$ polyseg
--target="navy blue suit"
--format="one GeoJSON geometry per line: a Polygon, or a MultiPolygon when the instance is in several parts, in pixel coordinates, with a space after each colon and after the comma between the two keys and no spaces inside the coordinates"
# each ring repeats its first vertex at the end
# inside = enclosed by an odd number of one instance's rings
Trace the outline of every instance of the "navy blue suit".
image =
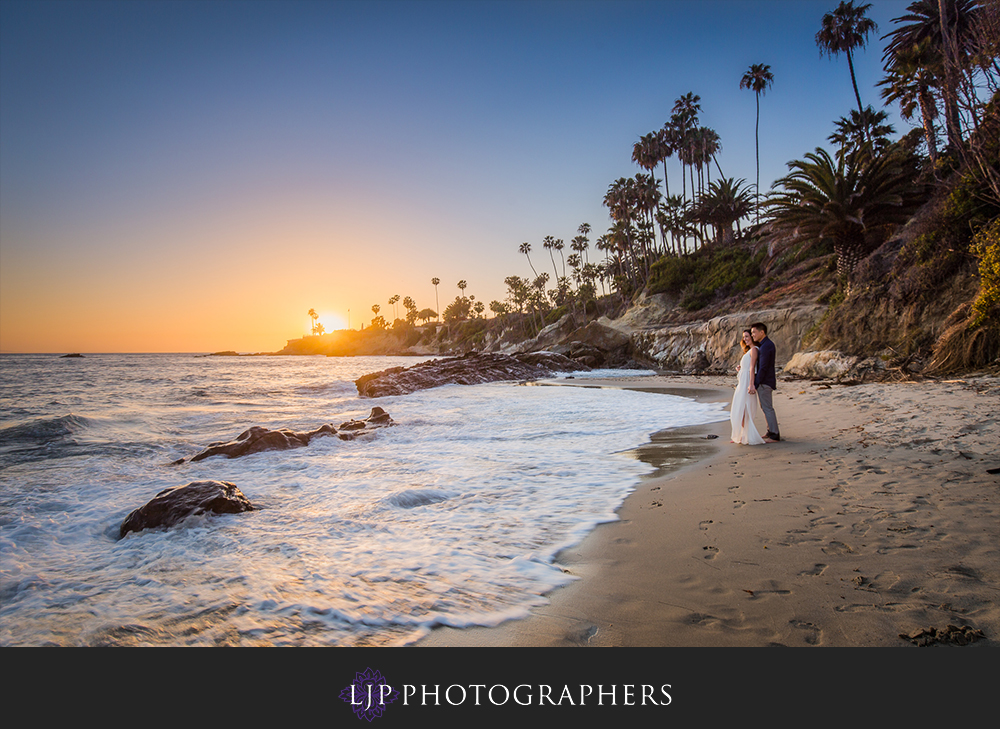
{"type": "Polygon", "coordinates": [[[772,341],[765,336],[758,344],[758,352],[757,369],[754,376],[754,387],[757,392],[759,404],[764,415],[768,426],[768,434],[773,437],[779,435],[778,424],[772,401],[772,392],[776,389],[775,354],[776,348],[772,341]]]}
{"type": "Polygon", "coordinates": [[[765,336],[758,345],[759,352],[758,354],[757,369],[754,378],[754,383],[755,389],[760,387],[762,384],[770,386],[772,389],[776,389],[775,356],[776,348],[772,341],[765,336]]]}

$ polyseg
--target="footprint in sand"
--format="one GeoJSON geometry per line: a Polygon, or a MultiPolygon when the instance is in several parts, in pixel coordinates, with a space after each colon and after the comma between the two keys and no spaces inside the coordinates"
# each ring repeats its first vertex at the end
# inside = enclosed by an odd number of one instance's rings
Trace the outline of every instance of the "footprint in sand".
{"type": "Polygon", "coordinates": [[[820,563],[816,563],[813,568],[804,571],[799,573],[800,576],[820,576],[827,570],[827,565],[820,563]]]}
{"type": "Polygon", "coordinates": [[[862,537],[867,535],[871,528],[871,524],[866,522],[860,522],[853,525],[851,529],[851,534],[857,536],[862,537]]]}
{"type": "Polygon", "coordinates": [[[793,627],[804,631],[804,642],[810,645],[820,645],[822,637],[822,632],[818,627],[811,623],[798,620],[791,620],[790,623],[793,627]]]}
{"type": "Polygon", "coordinates": [[[713,520],[706,520],[708,521],[703,521],[699,523],[699,529],[706,531],[708,530],[708,525],[713,523],[713,520]]]}
{"type": "Polygon", "coordinates": [[[737,484],[736,486],[732,486],[728,487],[728,491],[732,493],[734,493],[739,490],[740,487],[737,484]]]}
{"type": "Polygon", "coordinates": [[[717,617],[701,613],[692,613],[687,616],[686,621],[692,625],[698,625],[707,627],[719,625],[722,621],[717,617]]]}
{"type": "Polygon", "coordinates": [[[823,547],[822,550],[824,553],[838,555],[854,553],[854,550],[850,546],[842,542],[837,541],[833,541],[829,543],[827,547],[823,547]]]}
{"type": "Polygon", "coordinates": [[[732,503],[734,503],[734,509],[742,508],[745,504],[745,502],[741,500],[736,500],[732,503]]]}
{"type": "Polygon", "coordinates": [[[710,560],[714,559],[717,555],[719,551],[717,547],[711,546],[706,546],[702,548],[706,552],[705,559],[710,560]]]}

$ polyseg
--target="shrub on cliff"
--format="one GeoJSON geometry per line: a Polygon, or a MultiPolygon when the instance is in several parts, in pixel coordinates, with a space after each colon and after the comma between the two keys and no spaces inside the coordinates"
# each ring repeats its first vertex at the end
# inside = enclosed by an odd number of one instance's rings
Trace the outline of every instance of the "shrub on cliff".
{"type": "Polygon", "coordinates": [[[650,294],[665,293],[677,297],[681,306],[690,311],[701,309],[716,298],[736,294],[753,288],[761,279],[761,265],[766,255],[766,249],[755,252],[742,246],[732,247],[708,246],[688,256],[666,256],[652,265],[649,289],[650,294]]]}

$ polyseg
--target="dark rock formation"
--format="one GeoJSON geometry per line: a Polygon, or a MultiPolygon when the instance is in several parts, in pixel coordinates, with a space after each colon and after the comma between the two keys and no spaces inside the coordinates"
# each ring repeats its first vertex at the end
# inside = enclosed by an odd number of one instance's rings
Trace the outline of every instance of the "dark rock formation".
{"type": "Polygon", "coordinates": [[[145,505],[131,512],[123,522],[120,528],[120,537],[124,537],[127,533],[155,527],[169,527],[190,516],[207,512],[218,513],[239,513],[256,509],[239,488],[230,482],[209,480],[193,482],[183,486],[171,487],[160,492],[145,505]]]}
{"type": "Polygon", "coordinates": [[[406,368],[396,367],[363,376],[355,381],[359,394],[364,397],[378,397],[403,394],[447,384],[463,384],[468,385],[510,380],[532,380],[548,376],[558,372],[584,371],[590,368],[563,355],[551,352],[534,352],[512,355],[493,353],[471,353],[460,357],[432,360],[406,368]]]}
{"type": "Polygon", "coordinates": [[[69,353],[71,354],[66,354],[61,356],[61,358],[82,358],[85,356],[79,353],[69,353]]]}
{"type": "Polygon", "coordinates": [[[593,368],[618,368],[634,365],[631,339],[628,334],[604,325],[596,321],[592,321],[585,326],[577,329],[564,338],[560,344],[552,348],[552,351],[563,354],[575,361],[593,368]]]}
{"type": "Polygon", "coordinates": [[[303,447],[309,444],[313,438],[323,435],[333,435],[343,440],[351,440],[375,429],[395,424],[391,417],[381,407],[373,407],[368,418],[361,420],[350,420],[339,425],[325,424],[311,431],[303,432],[296,432],[286,429],[270,430],[260,426],[254,426],[240,434],[232,441],[211,443],[202,451],[190,459],[192,463],[212,456],[223,455],[232,458],[270,450],[284,450],[303,447]]]}

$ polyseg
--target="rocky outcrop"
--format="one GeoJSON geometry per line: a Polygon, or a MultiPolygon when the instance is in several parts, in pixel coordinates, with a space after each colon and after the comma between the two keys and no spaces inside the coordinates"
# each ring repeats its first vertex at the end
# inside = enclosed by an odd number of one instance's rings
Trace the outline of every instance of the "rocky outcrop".
{"type": "Polygon", "coordinates": [[[361,420],[351,420],[337,426],[325,424],[311,431],[297,432],[286,429],[271,430],[257,425],[243,432],[232,441],[211,443],[202,451],[190,459],[192,463],[212,456],[221,455],[232,458],[270,450],[284,450],[303,447],[309,444],[314,437],[329,435],[335,436],[343,440],[352,440],[375,429],[395,424],[391,417],[380,407],[373,407],[368,418],[361,420]]]}
{"type": "Polygon", "coordinates": [[[563,355],[590,368],[617,368],[632,367],[637,368],[648,366],[636,362],[631,339],[628,333],[612,326],[607,319],[591,321],[581,327],[573,316],[568,314],[539,332],[538,336],[511,348],[515,352],[523,353],[541,351],[548,351],[563,355]]]}
{"type": "Polygon", "coordinates": [[[761,310],[728,314],[705,321],[659,328],[637,330],[632,333],[632,345],[638,355],[653,362],[658,368],[669,371],[730,373],[742,354],[739,345],[742,330],[757,322],[763,322],[768,328],[768,336],[776,345],[778,367],[785,363],[801,348],[804,335],[819,321],[827,307],[816,305],[793,308],[761,310]]]}
{"type": "Polygon", "coordinates": [[[575,330],[565,337],[562,342],[552,348],[552,351],[563,354],[573,360],[593,368],[605,368],[642,367],[635,362],[632,342],[629,335],[598,321],[592,321],[585,326],[575,330]]]}
{"type": "Polygon", "coordinates": [[[783,371],[787,374],[803,378],[834,379],[840,378],[848,374],[858,361],[858,357],[845,355],[835,349],[811,352],[797,352],[785,366],[783,371]]]}
{"type": "Polygon", "coordinates": [[[257,509],[242,492],[231,482],[210,480],[193,482],[183,486],[171,487],[160,492],[145,505],[131,512],[120,526],[120,537],[124,537],[127,533],[155,527],[170,527],[188,517],[210,512],[218,514],[229,513],[240,513],[257,509]]]}
{"type": "Polygon", "coordinates": [[[469,385],[511,380],[534,380],[560,372],[584,371],[591,369],[563,355],[551,352],[532,352],[512,355],[496,353],[471,353],[460,357],[432,360],[409,367],[396,367],[363,376],[355,381],[360,396],[367,397],[378,397],[403,394],[447,384],[458,384],[469,385]]]}
{"type": "Polygon", "coordinates": [[[785,374],[804,379],[830,379],[838,381],[859,381],[880,377],[887,369],[886,362],[879,357],[862,358],[845,354],[837,350],[797,352],[783,369],[785,374]]]}

